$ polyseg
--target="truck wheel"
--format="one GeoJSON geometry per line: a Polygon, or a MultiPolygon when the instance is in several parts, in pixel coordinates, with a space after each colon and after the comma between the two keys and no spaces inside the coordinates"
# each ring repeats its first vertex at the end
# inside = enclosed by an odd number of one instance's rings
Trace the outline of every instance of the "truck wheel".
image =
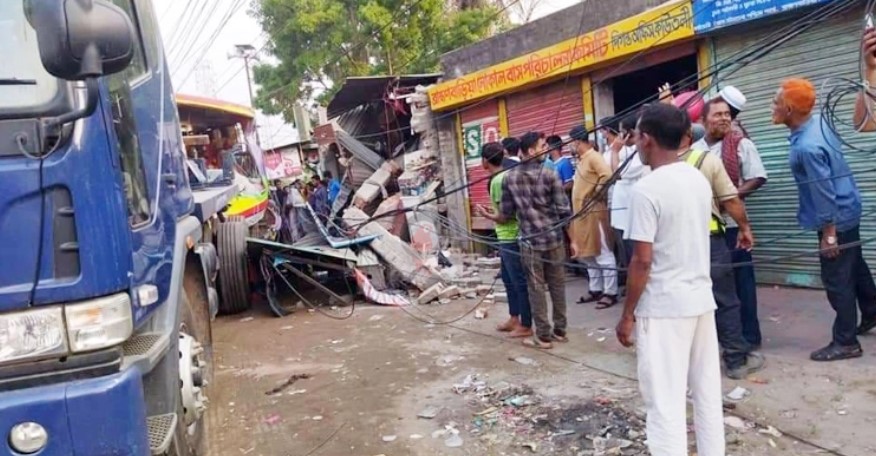
{"type": "Polygon", "coordinates": [[[208,362],[207,354],[211,348],[208,341],[208,346],[202,346],[199,341],[207,336],[203,334],[198,334],[201,330],[197,329],[195,318],[195,309],[192,309],[186,295],[183,290],[180,303],[180,317],[181,321],[177,346],[179,361],[179,383],[180,387],[177,391],[177,427],[168,453],[172,456],[194,456],[207,454],[207,428],[206,409],[208,401],[205,389],[209,384],[208,379],[212,379],[212,363],[208,362]]]}
{"type": "Polygon", "coordinates": [[[223,314],[233,314],[242,312],[251,308],[250,297],[250,290],[247,255],[246,250],[246,240],[248,228],[244,222],[237,221],[218,224],[217,241],[216,241],[219,259],[219,279],[218,283],[220,292],[219,312],[223,314]]]}

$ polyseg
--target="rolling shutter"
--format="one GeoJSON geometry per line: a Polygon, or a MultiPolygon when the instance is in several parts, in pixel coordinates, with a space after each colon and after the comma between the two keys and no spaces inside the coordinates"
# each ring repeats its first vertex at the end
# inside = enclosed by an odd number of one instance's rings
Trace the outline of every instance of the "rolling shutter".
{"type": "MultiPolygon", "coordinates": [[[[788,165],[788,128],[771,124],[771,102],[782,80],[791,77],[806,77],[814,83],[819,93],[819,100],[815,110],[820,112],[824,95],[823,83],[833,76],[859,80],[858,64],[861,24],[859,14],[850,14],[819,25],[801,34],[768,55],[748,65],[721,83],[738,87],[749,99],[740,119],[757,146],[769,175],[768,183],[746,202],[756,238],[755,261],[765,262],[756,265],[758,281],[762,283],[811,287],[821,287],[819,261],[815,254],[791,258],[787,257],[818,249],[815,232],[802,232],[797,222],[798,192],[788,165]]],[[[873,158],[871,154],[845,149],[845,155],[855,175],[863,199],[864,215],[861,221],[861,240],[876,237],[876,218],[872,212],[876,206],[876,179],[873,170],[873,158]]],[[[742,50],[757,45],[760,40],[793,21],[793,16],[779,23],[770,23],[751,29],[731,29],[727,35],[715,37],[715,56],[719,63],[742,50]]],[[[876,134],[857,134],[846,129],[843,137],[859,147],[876,149],[876,134]]],[[[853,97],[847,97],[846,101],[837,112],[847,122],[851,121],[853,97]]],[[[872,243],[864,245],[865,256],[871,266],[876,264],[876,247],[872,243]]]]}
{"type": "Polygon", "coordinates": [[[584,124],[584,112],[581,77],[570,77],[547,85],[530,89],[522,92],[509,95],[507,101],[509,132],[510,136],[519,136],[530,131],[542,132],[548,135],[556,134],[566,138],[572,127],[584,124]]]}
{"type": "Polygon", "coordinates": [[[490,200],[487,180],[482,181],[488,174],[482,167],[480,154],[482,145],[489,142],[500,141],[499,109],[497,100],[490,100],[461,109],[460,116],[460,133],[462,137],[466,183],[478,182],[467,188],[469,211],[471,223],[470,229],[477,230],[486,230],[493,229],[493,223],[487,219],[474,216],[474,207],[481,204],[489,206],[490,200]]]}

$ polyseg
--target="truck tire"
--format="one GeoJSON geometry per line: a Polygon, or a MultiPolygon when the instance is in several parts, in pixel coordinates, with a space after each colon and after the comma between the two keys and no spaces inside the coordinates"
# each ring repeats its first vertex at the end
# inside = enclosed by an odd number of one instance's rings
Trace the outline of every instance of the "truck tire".
{"type": "Polygon", "coordinates": [[[236,314],[247,310],[251,307],[246,238],[249,229],[244,222],[234,221],[219,224],[217,232],[216,242],[220,264],[219,269],[219,279],[218,283],[220,292],[219,310],[221,314],[236,314]]]}
{"type": "MultiPolygon", "coordinates": [[[[183,392],[186,385],[195,381],[194,377],[184,379],[181,375],[185,372],[181,369],[184,356],[191,355],[191,351],[184,354],[181,344],[187,341],[198,341],[207,339],[209,335],[209,322],[206,331],[198,326],[196,314],[198,310],[193,308],[185,290],[181,290],[180,309],[180,335],[172,346],[179,352],[180,365],[176,372],[180,377],[179,382],[180,388],[176,389],[175,400],[177,416],[177,426],[167,456],[203,456],[207,454],[207,441],[209,433],[206,412],[199,412],[200,418],[190,425],[186,423],[186,410],[183,392]]],[[[208,379],[212,381],[213,365],[209,360],[206,364],[199,365],[201,372],[198,383],[189,387],[196,386],[202,389],[201,395],[208,385],[208,379]]],[[[197,344],[207,353],[212,353],[212,346],[208,343],[204,345],[197,344]]],[[[203,397],[206,404],[206,393],[203,397]]],[[[192,369],[186,369],[190,374],[192,369]]],[[[191,387],[187,392],[191,394],[191,387]]]]}

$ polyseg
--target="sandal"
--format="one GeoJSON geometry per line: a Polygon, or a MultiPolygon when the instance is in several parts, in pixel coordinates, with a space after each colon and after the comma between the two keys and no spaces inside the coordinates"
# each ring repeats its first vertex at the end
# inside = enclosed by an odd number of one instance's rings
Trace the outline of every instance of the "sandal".
{"type": "Polygon", "coordinates": [[[605,295],[601,292],[596,293],[592,292],[588,292],[589,296],[588,297],[582,296],[575,302],[578,304],[584,304],[588,303],[595,302],[601,299],[605,295]]]}
{"type": "Polygon", "coordinates": [[[566,335],[562,335],[555,333],[553,334],[552,335],[552,340],[556,342],[563,343],[568,343],[569,341],[568,337],[566,335]]]}
{"type": "Polygon", "coordinates": [[[544,341],[537,337],[523,339],[522,344],[527,347],[532,348],[544,350],[548,350],[553,348],[553,343],[544,341]]]}
{"type": "Polygon", "coordinates": [[[610,308],[614,306],[618,303],[618,298],[616,295],[612,295],[604,294],[599,300],[596,306],[596,310],[602,310],[610,308]]]}

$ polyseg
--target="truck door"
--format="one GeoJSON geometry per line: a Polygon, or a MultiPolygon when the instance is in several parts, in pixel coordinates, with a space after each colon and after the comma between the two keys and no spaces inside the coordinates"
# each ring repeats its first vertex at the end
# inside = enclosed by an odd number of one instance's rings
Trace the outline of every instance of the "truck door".
{"type": "Polygon", "coordinates": [[[127,202],[132,239],[132,287],[135,296],[150,296],[140,290],[158,290],[158,302],[139,302],[134,310],[135,324],[144,320],[148,314],[169,296],[177,218],[190,212],[193,204],[182,157],[179,129],[169,76],[164,63],[159,33],[150,3],[146,0],[112,0],[115,4],[127,12],[136,28],[135,55],[132,63],[126,71],[108,78],[108,87],[112,129],[115,134],[121,178],[127,202]]]}

